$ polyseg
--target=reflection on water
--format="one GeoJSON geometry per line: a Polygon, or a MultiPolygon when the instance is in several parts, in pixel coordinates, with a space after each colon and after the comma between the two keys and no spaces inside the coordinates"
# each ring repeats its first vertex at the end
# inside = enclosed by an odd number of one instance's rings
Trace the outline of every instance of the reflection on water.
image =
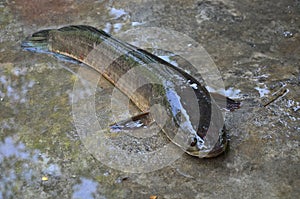
{"type": "Polygon", "coordinates": [[[120,19],[118,18],[123,17],[123,19],[127,18],[128,17],[128,13],[124,11],[126,10],[122,9],[117,9],[113,7],[112,7],[109,12],[110,15],[114,17],[114,19],[120,19]]]}
{"type": "Polygon", "coordinates": [[[127,12],[123,9],[117,9],[113,7],[108,7],[109,13],[109,15],[111,18],[110,22],[107,22],[103,30],[108,33],[117,33],[122,29],[123,25],[125,25],[130,18],[130,16],[128,12],[127,12]]]}
{"type": "MultiPolygon", "coordinates": [[[[75,184],[73,187],[73,192],[72,199],[90,199],[95,198],[95,196],[97,189],[98,183],[92,180],[85,178],[80,178],[80,182],[81,181],[79,184],[75,184]]],[[[102,197],[100,198],[104,198],[106,197],[102,197]]]]}
{"type": "Polygon", "coordinates": [[[10,198],[14,196],[15,188],[23,181],[30,183],[30,181],[35,177],[36,173],[29,164],[33,164],[37,163],[38,155],[37,150],[33,155],[26,151],[25,145],[23,143],[15,141],[15,138],[11,137],[5,137],[3,141],[0,144],[0,167],[1,171],[0,178],[0,198],[10,198]]]}
{"type": "Polygon", "coordinates": [[[29,153],[25,151],[25,145],[22,143],[15,143],[12,137],[6,137],[3,142],[0,143],[0,155],[1,153],[0,159],[1,163],[4,159],[5,158],[14,158],[22,160],[27,159],[28,159],[30,155],[29,153]]]}
{"type": "Polygon", "coordinates": [[[237,99],[241,98],[241,90],[239,89],[235,89],[237,88],[230,87],[227,89],[220,89],[216,90],[210,87],[206,87],[209,92],[215,92],[221,94],[225,96],[233,99],[237,99]]]}
{"type": "Polygon", "coordinates": [[[23,67],[24,68],[14,67],[12,63],[6,63],[4,64],[0,64],[0,67],[8,69],[10,71],[8,71],[10,75],[3,75],[5,74],[0,75],[0,84],[1,82],[0,95],[1,101],[8,101],[13,104],[16,103],[25,103],[27,100],[26,95],[27,97],[27,92],[35,85],[35,81],[33,80],[26,80],[25,76],[27,73],[27,68],[23,67]]]}
{"type": "Polygon", "coordinates": [[[128,12],[123,9],[118,9],[114,7],[110,6],[108,7],[107,7],[110,18],[109,22],[106,22],[103,28],[104,31],[111,34],[115,34],[119,32],[124,28],[125,30],[129,28],[139,26],[145,24],[145,23],[135,21],[131,21],[131,16],[128,12]]]}
{"type": "Polygon", "coordinates": [[[260,84],[260,86],[255,87],[255,91],[256,89],[259,93],[261,99],[263,97],[267,94],[271,92],[270,91],[265,84],[261,83],[263,84],[260,84]]]}

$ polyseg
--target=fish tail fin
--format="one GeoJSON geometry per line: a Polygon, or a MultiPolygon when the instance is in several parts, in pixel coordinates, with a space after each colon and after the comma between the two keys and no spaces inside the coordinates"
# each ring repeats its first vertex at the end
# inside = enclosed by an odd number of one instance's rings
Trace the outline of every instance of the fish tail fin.
{"type": "Polygon", "coordinates": [[[50,54],[63,60],[66,61],[74,63],[78,63],[78,61],[74,59],[64,55],[57,53],[52,52],[50,48],[50,42],[49,40],[50,36],[50,32],[54,30],[55,29],[45,29],[47,30],[42,30],[34,33],[23,41],[21,45],[22,49],[33,52],[50,54]]]}
{"type": "Polygon", "coordinates": [[[48,29],[46,30],[38,31],[38,32],[31,34],[33,35],[28,37],[22,42],[21,47],[25,50],[36,52],[45,53],[50,53],[49,44],[49,34],[51,30],[52,29],[48,29]]]}
{"type": "MultiPolygon", "coordinates": [[[[25,50],[42,53],[50,53],[51,50],[49,49],[50,45],[49,44],[50,32],[54,30],[55,29],[45,29],[47,30],[42,30],[34,33],[29,37],[24,40],[21,45],[21,47],[25,50]]],[[[101,36],[105,38],[107,38],[111,36],[107,33],[101,30],[99,30],[93,27],[85,25],[72,25],[70,26],[66,26],[55,30],[55,31],[64,32],[75,32],[73,33],[80,32],[87,32],[89,36],[93,36],[97,38],[97,37],[101,36]]]]}
{"type": "Polygon", "coordinates": [[[241,103],[225,96],[218,93],[210,92],[212,93],[210,93],[213,98],[218,106],[223,109],[223,108],[229,111],[234,111],[235,109],[239,109],[241,105],[241,103]]]}

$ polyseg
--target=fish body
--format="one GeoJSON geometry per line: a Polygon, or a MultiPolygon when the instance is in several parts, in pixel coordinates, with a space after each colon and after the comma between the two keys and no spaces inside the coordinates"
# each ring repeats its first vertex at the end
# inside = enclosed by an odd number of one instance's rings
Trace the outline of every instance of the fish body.
{"type": "MultiPolygon", "coordinates": [[[[89,26],[79,25],[77,26],[69,26],[58,29],[50,29],[37,32],[23,42],[22,47],[26,50],[44,53],[49,53],[59,56],[65,56],[74,59],[87,65],[97,71],[121,91],[143,112],[151,112],[151,116],[171,141],[180,147],[188,154],[199,157],[215,157],[225,151],[227,145],[227,141],[222,113],[220,109],[204,86],[203,86],[192,76],[185,72],[180,68],[175,66],[144,50],[114,38],[105,32],[89,26]],[[157,104],[164,108],[155,108],[157,104]]],[[[239,104],[231,100],[230,106],[238,107],[239,104]]]]}

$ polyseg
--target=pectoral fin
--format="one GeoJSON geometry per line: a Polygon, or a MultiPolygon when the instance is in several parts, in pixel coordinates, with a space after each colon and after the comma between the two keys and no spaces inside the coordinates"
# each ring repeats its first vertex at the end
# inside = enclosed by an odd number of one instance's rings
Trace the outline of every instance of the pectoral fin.
{"type": "Polygon", "coordinates": [[[125,120],[110,125],[110,132],[115,134],[124,133],[131,136],[138,138],[146,138],[154,136],[159,132],[161,131],[161,129],[153,119],[150,114],[151,113],[147,112],[146,113],[142,113],[125,120]]]}
{"type": "Polygon", "coordinates": [[[132,131],[142,129],[146,129],[150,127],[154,122],[152,118],[149,113],[150,112],[145,112],[147,113],[142,113],[125,120],[123,120],[121,121],[110,125],[110,131],[113,132],[128,131],[132,131]]]}

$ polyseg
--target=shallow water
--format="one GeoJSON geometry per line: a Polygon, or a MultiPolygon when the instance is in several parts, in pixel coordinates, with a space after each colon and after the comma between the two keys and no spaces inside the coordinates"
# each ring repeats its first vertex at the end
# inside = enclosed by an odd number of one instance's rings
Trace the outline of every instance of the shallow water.
{"type": "MultiPolygon", "coordinates": [[[[35,0],[23,1],[17,0],[9,2],[0,1],[0,160],[0,198],[149,198],[152,194],[162,198],[295,198],[299,195],[300,173],[299,167],[300,145],[299,111],[300,107],[300,63],[299,59],[300,49],[299,16],[300,2],[293,0],[281,0],[276,2],[227,0],[197,1],[193,0],[183,1],[141,1],[137,0],[123,1],[57,1],[42,2],[35,0]],[[46,54],[35,54],[21,50],[20,45],[24,38],[37,30],[45,28],[55,28],[71,24],[86,24],[102,29],[114,35],[135,27],[153,26],[178,31],[187,35],[203,46],[216,64],[226,87],[217,91],[242,101],[242,109],[226,114],[226,124],[230,138],[230,148],[225,154],[213,159],[200,159],[184,154],[172,164],[155,171],[140,174],[121,171],[107,166],[92,155],[82,141],[73,116],[74,99],[81,99],[94,93],[84,88],[74,95],[74,86],[79,77],[76,73],[80,67],[77,63],[64,62],[46,54]],[[281,95],[275,96],[283,87],[287,90],[281,95]]],[[[113,87],[102,79],[96,92],[96,104],[97,116],[106,121],[113,119],[104,111],[109,106],[113,87]]],[[[150,150],[167,142],[163,135],[157,134],[156,140],[141,142],[137,139],[133,144],[128,136],[124,136],[124,149],[138,152],[150,150]]],[[[117,119],[127,117],[116,110],[117,119]]],[[[175,49],[177,44],[169,44],[175,49]]]]}

